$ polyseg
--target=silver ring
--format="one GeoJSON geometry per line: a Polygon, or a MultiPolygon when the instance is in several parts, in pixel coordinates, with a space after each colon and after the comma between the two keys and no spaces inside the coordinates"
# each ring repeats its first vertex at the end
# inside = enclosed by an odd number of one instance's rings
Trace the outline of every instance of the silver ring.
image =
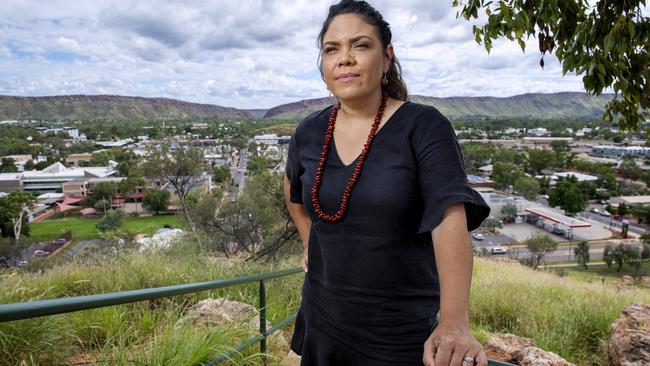
{"type": "Polygon", "coordinates": [[[474,362],[474,358],[468,356],[463,359],[463,363],[469,363],[467,364],[473,365],[475,361],[474,362]]]}

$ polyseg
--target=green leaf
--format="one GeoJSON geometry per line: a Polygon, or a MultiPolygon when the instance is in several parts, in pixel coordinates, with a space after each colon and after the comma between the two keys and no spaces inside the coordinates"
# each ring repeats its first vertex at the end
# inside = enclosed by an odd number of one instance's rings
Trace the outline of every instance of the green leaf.
{"type": "Polygon", "coordinates": [[[633,21],[630,21],[628,24],[628,30],[630,35],[630,39],[633,39],[635,34],[635,25],[633,21]]]}
{"type": "Polygon", "coordinates": [[[611,32],[604,38],[604,51],[607,55],[609,53],[614,46],[615,40],[611,32]]]}
{"type": "Polygon", "coordinates": [[[510,12],[509,8],[505,2],[504,1],[500,1],[499,4],[500,10],[504,17],[505,18],[510,18],[510,12]]]}
{"type": "Polygon", "coordinates": [[[519,39],[517,40],[523,52],[524,51],[525,53],[525,48],[526,44],[522,39],[519,39]]]}

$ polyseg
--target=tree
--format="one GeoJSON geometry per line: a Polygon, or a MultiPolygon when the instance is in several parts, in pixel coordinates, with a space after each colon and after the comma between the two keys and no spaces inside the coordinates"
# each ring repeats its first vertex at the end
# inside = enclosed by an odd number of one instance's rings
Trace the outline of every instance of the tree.
{"type": "Polygon", "coordinates": [[[495,147],[490,143],[465,143],[461,145],[465,165],[467,169],[468,173],[478,173],[478,168],[489,163],[495,151],[495,147]]]}
{"type": "Polygon", "coordinates": [[[521,176],[523,176],[523,172],[517,165],[509,163],[501,162],[497,162],[493,164],[492,176],[492,180],[494,181],[497,188],[503,190],[514,184],[515,181],[521,176]]]}
{"type": "Polygon", "coordinates": [[[33,195],[24,191],[20,191],[16,190],[3,197],[0,197],[0,229],[3,237],[9,237],[13,232],[13,237],[17,243],[20,239],[21,233],[26,234],[30,231],[26,219],[26,213],[29,211],[36,201],[33,195]]]}
{"type": "Polygon", "coordinates": [[[604,249],[603,255],[603,259],[606,263],[609,269],[611,267],[614,260],[614,248],[609,244],[607,244],[604,249]]]}
{"type": "Polygon", "coordinates": [[[624,178],[628,178],[633,180],[637,180],[642,176],[643,172],[636,162],[633,158],[629,156],[625,156],[622,162],[619,167],[619,174],[624,178]]]}
{"type": "Polygon", "coordinates": [[[267,170],[271,164],[270,160],[260,156],[254,155],[247,161],[247,171],[254,175],[262,172],[267,170]]]}
{"type": "Polygon", "coordinates": [[[497,227],[500,228],[503,226],[502,221],[498,219],[493,217],[489,217],[484,220],[483,225],[487,227],[489,231],[494,233],[495,232],[497,227]]]}
{"type": "Polygon", "coordinates": [[[104,217],[97,222],[96,227],[100,232],[113,231],[118,229],[122,226],[124,219],[125,215],[123,210],[119,209],[111,209],[106,212],[104,217]]]}
{"type": "Polygon", "coordinates": [[[552,207],[559,206],[568,213],[574,213],[582,211],[586,208],[587,203],[587,199],[574,176],[570,176],[567,178],[560,180],[556,187],[549,192],[549,205],[552,207]]]}
{"type": "Polygon", "coordinates": [[[528,157],[529,166],[530,170],[529,173],[534,174],[540,174],[543,169],[549,168],[553,166],[555,162],[555,154],[553,151],[544,149],[531,149],[527,151],[528,157]]]}
{"type": "Polygon", "coordinates": [[[556,167],[566,167],[574,157],[570,152],[569,145],[567,141],[563,140],[555,140],[551,142],[551,147],[555,155],[554,159],[556,167]]]}
{"type": "Polygon", "coordinates": [[[628,213],[628,209],[627,205],[623,202],[621,202],[618,206],[618,207],[617,211],[619,215],[624,216],[628,213]]]}
{"type": "Polygon", "coordinates": [[[106,182],[98,182],[93,188],[93,194],[97,200],[109,200],[113,198],[117,193],[117,185],[113,182],[108,181],[106,182]]]}
{"type": "Polygon", "coordinates": [[[588,264],[590,260],[590,246],[588,241],[582,241],[574,248],[574,252],[576,260],[579,265],[583,266],[586,271],[588,268],[588,264]]]}
{"type": "Polygon", "coordinates": [[[515,182],[513,186],[514,190],[519,193],[528,200],[532,201],[536,201],[539,194],[540,189],[540,185],[536,179],[532,177],[523,176],[518,178],[515,182]]]}
{"type": "Polygon", "coordinates": [[[145,194],[143,201],[143,206],[150,210],[155,211],[156,215],[162,210],[166,210],[169,202],[170,196],[169,190],[161,189],[149,189],[145,194]]]}
{"type": "Polygon", "coordinates": [[[221,183],[228,182],[231,180],[231,176],[230,169],[226,166],[221,166],[219,167],[214,167],[213,170],[213,181],[217,183],[221,183]]]}
{"type": "Polygon", "coordinates": [[[502,207],[501,212],[503,214],[504,214],[509,223],[516,215],[518,211],[518,209],[515,203],[507,203],[502,207]]]}
{"type": "Polygon", "coordinates": [[[642,246],[643,248],[641,254],[641,258],[642,260],[646,260],[650,259],[650,244],[646,243],[645,242],[642,246]]]}
{"type": "Polygon", "coordinates": [[[644,221],[650,221],[650,207],[643,205],[633,205],[630,210],[630,212],[633,216],[637,217],[639,223],[642,223],[644,221]]]}
{"type": "MultiPolygon", "coordinates": [[[[119,189],[126,200],[131,194],[136,192],[138,188],[144,188],[146,186],[146,182],[143,176],[138,172],[131,170],[128,174],[126,178],[122,180],[119,184],[119,189]]],[[[137,212],[137,198],[135,198],[135,202],[136,214],[137,212]]]]}
{"type": "Polygon", "coordinates": [[[198,242],[202,243],[196,231],[195,225],[189,213],[188,200],[188,196],[193,189],[204,183],[205,176],[205,172],[207,168],[200,149],[181,144],[176,144],[175,148],[171,149],[171,143],[167,141],[163,141],[160,145],[148,147],[148,158],[144,166],[145,176],[168,182],[174,189],[182,209],[184,217],[198,242]]]}
{"type": "Polygon", "coordinates": [[[242,195],[237,200],[223,200],[218,196],[204,197],[191,209],[198,227],[204,232],[211,247],[216,250],[223,251],[227,257],[230,248],[228,243],[234,243],[237,251],[241,251],[251,254],[246,260],[253,260],[262,258],[275,259],[280,251],[299,236],[289,214],[284,197],[283,180],[285,175],[265,171],[255,175],[251,176],[242,195]]]}
{"type": "MultiPolygon", "coordinates": [[[[641,13],[646,0],[621,0],[599,1],[592,7],[587,0],[546,1],[542,0],[506,0],[494,1],[476,0],[466,2],[457,17],[461,14],[467,20],[478,18],[479,9],[484,9],[488,17],[485,25],[472,27],[477,43],[483,43],[489,54],[493,39],[505,37],[512,41],[516,39],[523,52],[526,46],[525,40],[536,35],[542,56],[539,66],[544,67],[543,55],[552,51],[562,64],[563,75],[570,71],[583,76],[583,85],[588,93],[600,95],[604,89],[612,86],[616,94],[606,107],[603,117],[611,123],[619,113],[618,124],[625,129],[636,130],[640,122],[648,118],[650,103],[648,83],[650,76],[648,49],[650,44],[650,18],[641,13]]],[[[459,7],[459,0],[454,0],[453,7],[459,7]]]]}
{"type": "Polygon", "coordinates": [[[111,204],[108,200],[104,199],[100,199],[95,202],[93,206],[97,212],[100,212],[105,213],[111,208],[111,204]]]}
{"type": "Polygon", "coordinates": [[[16,168],[15,162],[13,158],[2,158],[0,166],[0,173],[6,173],[17,172],[17,166],[16,168]]]}
{"type": "Polygon", "coordinates": [[[558,245],[554,240],[543,234],[535,233],[529,239],[524,242],[530,254],[529,258],[525,259],[525,263],[536,269],[542,262],[545,255],[556,250],[558,245]]]}
{"type": "Polygon", "coordinates": [[[610,249],[609,255],[613,261],[617,266],[616,271],[619,273],[622,267],[627,261],[629,253],[625,245],[622,243],[610,249]]]}

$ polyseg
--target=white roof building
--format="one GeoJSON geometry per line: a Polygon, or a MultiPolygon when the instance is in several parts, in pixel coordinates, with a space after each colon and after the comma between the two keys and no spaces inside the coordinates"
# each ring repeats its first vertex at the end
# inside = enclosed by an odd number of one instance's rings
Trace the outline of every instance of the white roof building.
{"type": "Polygon", "coordinates": [[[54,192],[61,189],[63,183],[80,178],[101,178],[110,176],[115,174],[116,170],[112,166],[106,167],[81,167],[69,168],[58,162],[53,164],[41,171],[31,171],[23,172],[21,179],[24,191],[49,192],[54,192]]]}
{"type": "Polygon", "coordinates": [[[558,172],[554,173],[551,177],[553,180],[553,176],[566,178],[570,176],[575,176],[579,182],[586,181],[595,181],[599,179],[599,177],[591,175],[576,172],[572,172],[568,171],[570,172],[558,172]]]}

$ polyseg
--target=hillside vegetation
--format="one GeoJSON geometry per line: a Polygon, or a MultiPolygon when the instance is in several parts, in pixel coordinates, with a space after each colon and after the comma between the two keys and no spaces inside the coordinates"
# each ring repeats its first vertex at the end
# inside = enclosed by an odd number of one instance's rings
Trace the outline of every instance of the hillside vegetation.
{"type": "MultiPolygon", "coordinates": [[[[115,365],[140,364],[175,365],[191,365],[211,357],[238,343],[234,329],[194,329],[187,325],[177,326],[177,321],[199,300],[210,297],[225,297],[257,306],[258,284],[255,283],[162,300],[145,302],[0,324],[0,365],[31,364],[58,364],[62,362],[100,361],[115,365]]],[[[533,338],[540,347],[557,353],[568,360],[580,365],[606,365],[608,328],[626,305],[636,302],[650,303],[650,291],[641,288],[617,289],[599,281],[590,282],[536,271],[514,264],[495,263],[476,258],[471,299],[471,322],[474,333],[479,340],[487,339],[489,332],[507,332],[533,338]]],[[[5,303],[128,290],[234,277],[249,274],[298,267],[301,257],[291,257],[275,265],[245,263],[238,257],[227,259],[211,257],[198,252],[183,244],[167,252],[142,254],[128,249],[114,256],[87,259],[83,262],[64,264],[44,273],[5,273],[0,280],[0,302],[5,303]]],[[[267,281],[268,318],[274,324],[296,311],[300,303],[303,275],[298,274],[267,281]]],[[[233,364],[256,364],[258,347],[252,347],[233,364]]],[[[283,330],[290,337],[293,328],[292,323],[283,330]]],[[[271,353],[278,360],[285,355],[271,353]]]]}
{"type": "MultiPolygon", "coordinates": [[[[0,120],[143,120],[150,120],[206,118],[267,118],[293,120],[298,120],[313,112],[324,108],[335,103],[334,97],[303,100],[277,106],[267,110],[245,110],[206,104],[191,103],[172,99],[103,95],[68,95],[64,96],[29,97],[0,96],[0,120]]],[[[510,118],[546,120],[566,119],[585,120],[599,119],[603,113],[605,104],[611,99],[612,95],[590,96],[584,93],[566,92],[549,94],[526,94],[503,98],[491,97],[452,97],[442,98],[414,95],[409,96],[412,101],[437,107],[449,120],[468,119],[506,119],[510,118]]]]}
{"type": "Polygon", "coordinates": [[[62,96],[30,97],[0,96],[0,120],[103,120],[146,119],[151,120],[185,118],[253,118],[249,112],[237,109],[207,104],[191,103],[173,99],[161,98],[150,98],[108,95],[66,95],[62,96]]]}
{"type": "MultiPolygon", "coordinates": [[[[411,101],[434,106],[450,120],[467,119],[505,119],[509,118],[546,120],[563,119],[574,119],[585,120],[598,119],[602,116],[605,105],[611,99],[612,95],[589,96],[584,93],[565,92],[550,94],[526,94],[503,98],[491,97],[454,97],[442,98],[414,95],[409,96],[411,101]]],[[[335,103],[335,98],[326,98],[306,100],[282,105],[270,109],[265,113],[265,118],[285,119],[301,119],[310,113],[324,108],[335,103]]]]}

